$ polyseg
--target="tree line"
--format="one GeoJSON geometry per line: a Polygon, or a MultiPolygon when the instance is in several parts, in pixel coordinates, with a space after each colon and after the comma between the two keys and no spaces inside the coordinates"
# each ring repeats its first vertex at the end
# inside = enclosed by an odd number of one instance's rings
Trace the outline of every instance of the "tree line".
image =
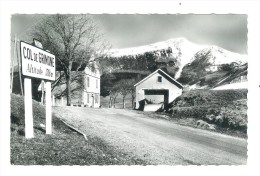
{"type": "Polygon", "coordinates": [[[169,60],[176,61],[177,63],[177,59],[172,57],[172,49],[169,47],[168,49],[164,49],[160,50],[146,52],[142,54],[130,55],[125,55],[117,57],[116,57],[109,55],[100,60],[100,62],[107,67],[103,69],[106,72],[110,72],[114,70],[138,70],[149,71],[154,72],[157,68],[157,60],[161,58],[165,59],[166,61],[169,60]]]}

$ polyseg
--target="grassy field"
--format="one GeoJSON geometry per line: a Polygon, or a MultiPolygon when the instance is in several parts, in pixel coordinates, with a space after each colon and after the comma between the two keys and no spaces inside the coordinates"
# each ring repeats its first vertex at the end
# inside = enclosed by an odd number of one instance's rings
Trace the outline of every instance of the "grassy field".
{"type": "Polygon", "coordinates": [[[24,134],[24,104],[23,97],[12,94],[11,97],[11,139],[10,143],[11,149],[11,164],[16,165],[136,165],[147,165],[144,161],[116,150],[98,138],[88,136],[88,140],[85,140],[83,136],[67,126],[55,116],[53,116],[53,135],[46,135],[44,127],[39,124],[45,124],[45,107],[33,100],[34,121],[34,133],[35,137],[31,139],[25,139],[24,134]]]}

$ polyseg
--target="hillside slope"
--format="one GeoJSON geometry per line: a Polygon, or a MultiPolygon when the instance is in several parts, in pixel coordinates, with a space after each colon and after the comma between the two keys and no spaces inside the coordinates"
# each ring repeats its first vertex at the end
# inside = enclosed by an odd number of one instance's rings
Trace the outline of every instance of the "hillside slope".
{"type": "Polygon", "coordinates": [[[248,64],[246,63],[242,65],[224,64],[218,66],[218,69],[213,71],[205,69],[207,66],[204,65],[209,65],[208,63],[204,64],[204,63],[193,63],[184,67],[181,75],[178,81],[184,84],[189,86],[189,89],[212,88],[228,84],[235,80],[240,81],[240,78],[243,77],[244,81],[248,80],[247,79],[247,74],[248,64]]]}
{"type": "Polygon", "coordinates": [[[239,90],[195,90],[186,92],[178,97],[165,108],[166,112],[170,113],[172,118],[190,118],[198,120],[202,120],[219,128],[226,130],[236,130],[241,132],[245,134],[247,133],[247,90],[243,89],[239,90]]]}

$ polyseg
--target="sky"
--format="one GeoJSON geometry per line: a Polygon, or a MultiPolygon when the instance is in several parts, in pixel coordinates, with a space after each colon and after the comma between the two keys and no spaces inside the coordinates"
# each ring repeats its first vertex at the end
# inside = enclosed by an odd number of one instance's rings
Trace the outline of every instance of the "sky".
{"type": "MultiPolygon", "coordinates": [[[[111,15],[107,14],[102,14],[98,15],[93,15],[94,19],[99,23],[101,28],[105,34],[105,38],[110,42],[113,48],[125,48],[145,45],[174,38],[183,37],[192,42],[197,44],[210,45],[216,45],[233,52],[236,52],[242,54],[247,54],[247,15],[234,15],[230,14],[226,15],[195,15],[189,14],[185,15],[167,14],[163,15],[153,14],[149,15],[147,14],[139,15],[135,14],[129,15],[125,15],[115,14],[111,15]]],[[[28,36],[27,33],[34,24],[39,22],[42,16],[36,15],[15,15],[12,17],[11,30],[12,39],[16,33],[16,36],[21,40],[28,40],[28,36]]]]}

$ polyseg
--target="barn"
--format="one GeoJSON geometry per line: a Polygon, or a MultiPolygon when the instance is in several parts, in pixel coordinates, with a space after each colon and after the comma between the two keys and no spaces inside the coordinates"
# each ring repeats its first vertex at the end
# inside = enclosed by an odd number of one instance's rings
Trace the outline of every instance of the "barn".
{"type": "Polygon", "coordinates": [[[160,69],[158,69],[134,85],[135,86],[136,96],[135,105],[135,109],[143,110],[144,106],[144,101],[150,104],[163,104],[164,106],[173,101],[174,99],[182,94],[183,86],[183,85],[178,82],[164,71],[160,69]]]}

